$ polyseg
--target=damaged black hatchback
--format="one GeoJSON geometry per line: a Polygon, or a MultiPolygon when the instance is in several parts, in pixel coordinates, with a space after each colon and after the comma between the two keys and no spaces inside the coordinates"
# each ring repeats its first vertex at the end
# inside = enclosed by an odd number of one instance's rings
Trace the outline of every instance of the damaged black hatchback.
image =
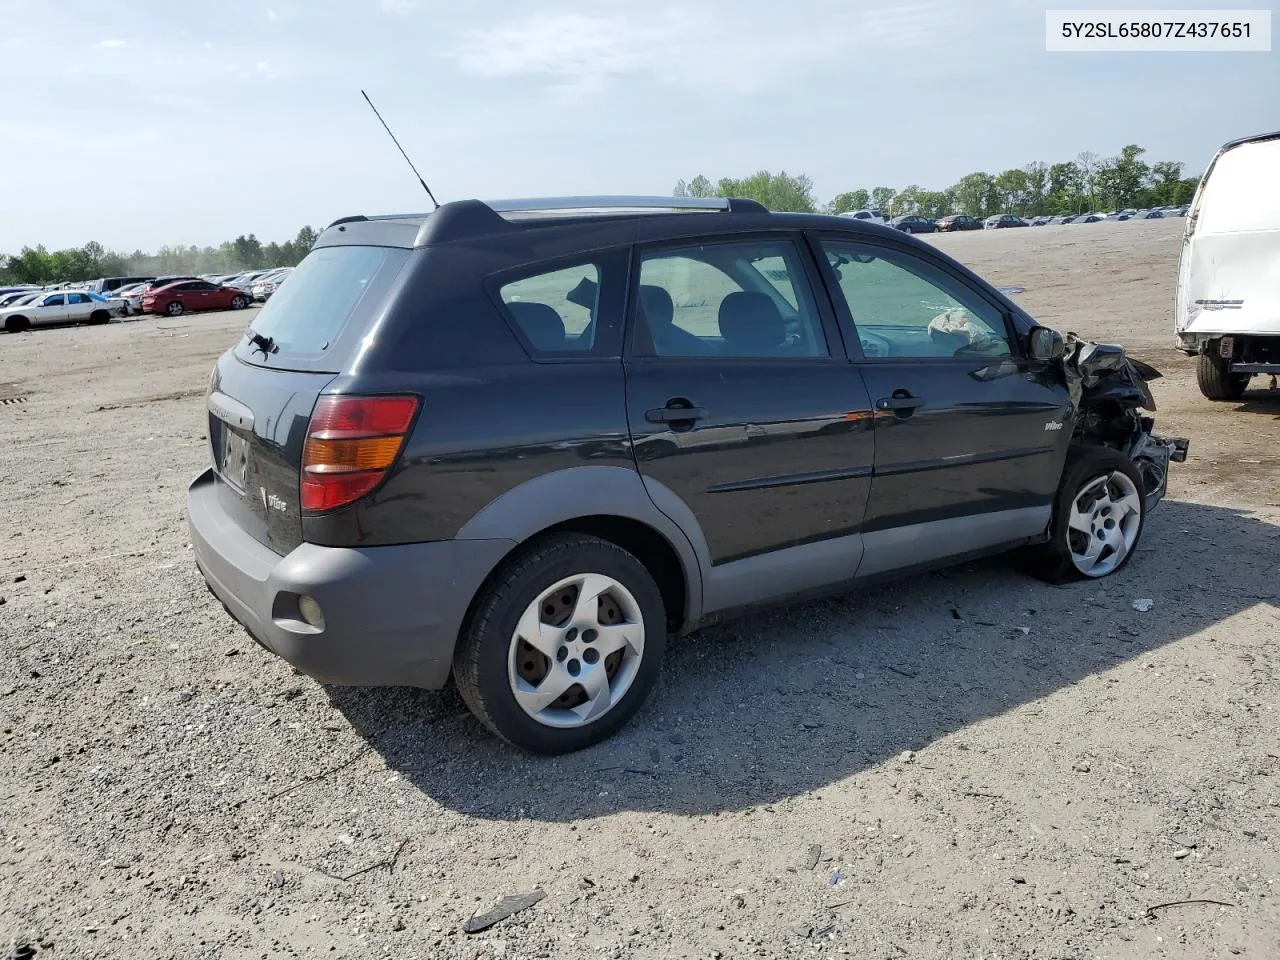
{"type": "Polygon", "coordinates": [[[214,369],[207,398],[212,466],[192,483],[187,501],[196,560],[211,589],[262,645],[324,683],[442,686],[452,677],[472,711],[495,733],[524,748],[551,753],[577,749],[611,735],[636,711],[655,681],[667,636],[732,611],[1015,548],[1027,548],[1037,572],[1052,580],[1106,577],[1132,560],[1147,515],[1164,495],[1169,464],[1186,458],[1187,442],[1154,435],[1149,381],[1160,374],[1115,348],[1042,328],[1012,301],[939,250],[892,229],[838,217],[773,214],[749,200],[578,198],[497,203],[454,202],[428,215],[347,218],[334,224],[214,369]]]}

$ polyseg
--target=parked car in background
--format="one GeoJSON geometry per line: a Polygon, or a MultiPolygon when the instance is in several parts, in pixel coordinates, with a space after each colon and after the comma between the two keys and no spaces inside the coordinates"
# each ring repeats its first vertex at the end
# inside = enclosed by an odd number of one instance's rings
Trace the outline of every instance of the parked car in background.
{"type": "Polygon", "coordinates": [[[864,210],[850,211],[838,215],[850,219],[856,219],[861,221],[870,223],[887,224],[887,219],[879,210],[874,210],[862,209],[864,210]]]}
{"type": "Polygon", "coordinates": [[[143,300],[143,308],[145,312],[178,316],[188,312],[235,309],[243,309],[251,303],[250,296],[236,288],[214,284],[200,279],[195,279],[175,283],[162,287],[148,290],[143,300]]]}
{"type": "Polygon", "coordinates": [[[253,284],[272,273],[276,272],[275,268],[271,269],[244,271],[227,277],[220,281],[221,285],[234,287],[247,293],[251,293],[253,284]]]}
{"type": "Polygon", "coordinates": [[[936,227],[938,231],[943,232],[978,230],[983,228],[982,221],[970,216],[961,214],[946,216],[936,221],[936,227]]]}
{"type": "Polygon", "coordinates": [[[116,277],[100,278],[89,283],[87,289],[100,294],[113,294],[122,288],[155,279],[152,277],[138,276],[136,277],[116,277]]]}
{"type": "Polygon", "coordinates": [[[1162,210],[1156,209],[1143,212],[1136,219],[1163,219],[1166,215],[1162,210]]]}
{"type": "Polygon", "coordinates": [[[1105,219],[1101,214],[1091,213],[1076,218],[1073,222],[1079,224],[1085,224],[1101,222],[1105,219]]]}
{"type": "Polygon", "coordinates": [[[916,215],[905,215],[893,219],[890,223],[894,228],[907,233],[932,233],[937,231],[937,224],[931,219],[916,215]]]}
{"type": "Polygon", "coordinates": [[[251,288],[251,294],[255,301],[264,302],[270,298],[292,271],[292,268],[286,268],[267,275],[254,282],[251,288]]]}
{"type": "Polygon", "coordinates": [[[106,323],[112,318],[117,308],[103,298],[86,291],[57,291],[41,293],[20,304],[0,309],[0,317],[6,330],[10,332],[20,332],[34,325],[75,322],[106,323]]]}
{"type": "Polygon", "coordinates": [[[44,291],[40,290],[17,290],[19,291],[0,292],[0,308],[23,303],[33,299],[44,291]]]}
{"type": "Polygon", "coordinates": [[[992,229],[1022,227],[1028,226],[1027,222],[1014,215],[1006,213],[992,216],[987,218],[983,223],[983,229],[992,229]]]}

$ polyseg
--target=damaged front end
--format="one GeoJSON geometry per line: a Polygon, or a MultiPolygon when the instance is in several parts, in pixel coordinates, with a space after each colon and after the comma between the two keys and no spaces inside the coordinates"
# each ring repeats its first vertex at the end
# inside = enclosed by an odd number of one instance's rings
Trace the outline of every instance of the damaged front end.
{"type": "Polygon", "coordinates": [[[1156,404],[1147,383],[1163,375],[1151,366],[1128,357],[1122,346],[1082,340],[1069,332],[1061,362],[1072,401],[1076,408],[1073,443],[1108,447],[1121,453],[1133,462],[1142,476],[1147,511],[1152,510],[1163,498],[1167,488],[1168,465],[1172,462],[1185,462],[1189,440],[1153,434],[1154,419],[1140,411],[1156,412],[1156,404]]]}

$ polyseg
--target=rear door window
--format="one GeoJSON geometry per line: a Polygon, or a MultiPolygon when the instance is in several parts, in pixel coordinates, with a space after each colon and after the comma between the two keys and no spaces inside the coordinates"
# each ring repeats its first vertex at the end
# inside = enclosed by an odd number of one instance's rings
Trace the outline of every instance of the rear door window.
{"type": "Polygon", "coordinates": [[[251,324],[250,331],[272,340],[275,347],[269,359],[242,340],[236,354],[246,362],[277,366],[300,365],[304,368],[335,372],[341,368],[341,358],[335,355],[333,348],[354,314],[372,309],[384,295],[409,258],[411,251],[401,248],[366,246],[333,246],[313,249],[291,274],[288,283],[280,286],[251,324]]]}
{"type": "Polygon", "coordinates": [[[688,247],[652,249],[642,254],[637,292],[638,317],[649,344],[639,343],[640,352],[662,357],[780,358],[827,357],[829,353],[821,321],[806,279],[801,253],[790,240],[763,239],[707,243],[688,247]]]}

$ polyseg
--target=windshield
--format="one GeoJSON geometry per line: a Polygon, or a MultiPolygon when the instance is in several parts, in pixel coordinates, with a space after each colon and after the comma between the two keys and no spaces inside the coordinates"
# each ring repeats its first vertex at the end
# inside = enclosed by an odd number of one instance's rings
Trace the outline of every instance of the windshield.
{"type": "Polygon", "coordinates": [[[341,333],[351,315],[360,307],[367,291],[377,282],[382,290],[407,261],[408,253],[405,249],[362,246],[340,246],[315,249],[289,274],[289,280],[267,302],[250,327],[250,332],[271,339],[277,348],[273,354],[317,359],[328,350],[341,333]]]}
{"type": "Polygon", "coordinates": [[[1276,172],[1280,169],[1280,138],[1243,144],[1220,155],[1202,189],[1196,226],[1197,232],[1206,234],[1280,230],[1280,191],[1275,189],[1276,172]]]}

